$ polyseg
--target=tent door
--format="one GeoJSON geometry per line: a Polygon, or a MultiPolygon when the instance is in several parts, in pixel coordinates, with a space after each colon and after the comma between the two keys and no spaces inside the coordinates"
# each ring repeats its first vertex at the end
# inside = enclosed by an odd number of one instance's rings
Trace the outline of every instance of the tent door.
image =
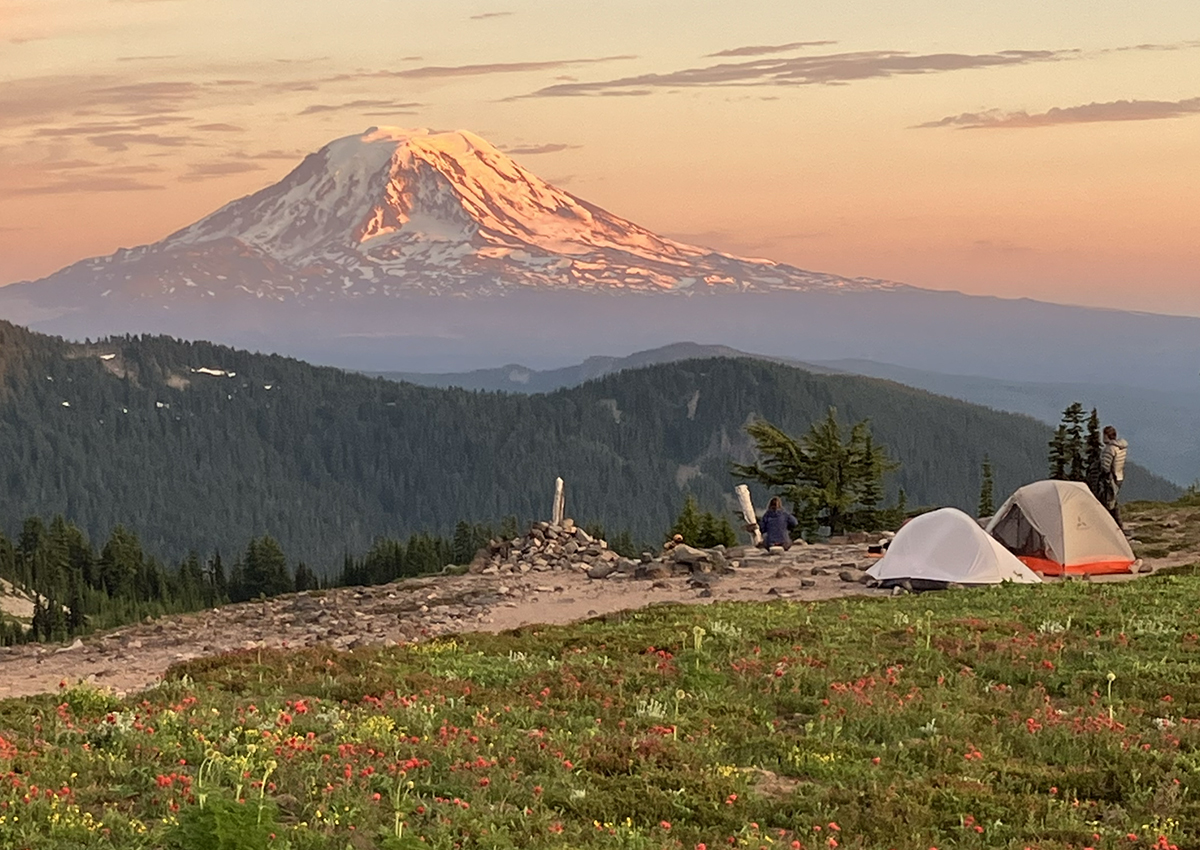
{"type": "Polygon", "coordinates": [[[1032,524],[1018,505],[1012,505],[1006,513],[994,527],[992,533],[998,541],[1017,556],[1058,562],[1059,558],[1052,550],[1045,538],[1032,524]]]}

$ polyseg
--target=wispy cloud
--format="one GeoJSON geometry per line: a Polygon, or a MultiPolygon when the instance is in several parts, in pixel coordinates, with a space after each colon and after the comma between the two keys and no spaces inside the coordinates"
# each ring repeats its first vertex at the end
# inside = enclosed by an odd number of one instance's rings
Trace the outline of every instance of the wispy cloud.
{"type": "Polygon", "coordinates": [[[165,187],[148,183],[130,177],[114,176],[83,176],[72,180],[35,185],[7,188],[0,190],[0,194],[11,196],[71,194],[86,194],[98,192],[121,192],[158,190],[165,187]]]}
{"type": "Polygon", "coordinates": [[[386,109],[391,110],[411,110],[424,105],[418,102],[399,102],[388,99],[360,99],[351,102],[339,104],[317,104],[311,105],[302,110],[299,114],[306,115],[342,111],[357,111],[386,109]]]}
{"type": "Polygon", "coordinates": [[[263,166],[251,161],[241,160],[204,163],[199,163],[191,165],[188,172],[178,178],[180,182],[198,182],[230,175],[263,170],[263,166]]]}
{"type": "Polygon", "coordinates": [[[372,71],[338,75],[319,82],[338,82],[354,79],[377,78],[406,79],[429,79],[467,77],[555,70],[574,66],[606,63],[618,61],[636,59],[635,55],[616,55],[603,57],[560,60],[473,64],[446,66],[423,66],[409,69],[372,71]]]}
{"type": "Polygon", "coordinates": [[[1200,114],[1200,97],[1175,101],[1127,100],[1094,103],[1069,107],[1056,107],[1040,113],[1021,111],[1012,112],[993,110],[975,113],[964,113],[917,125],[914,129],[952,127],[960,129],[1001,129],[1033,128],[1072,124],[1158,120],[1200,114]]]}
{"type": "Polygon", "coordinates": [[[707,54],[705,58],[735,57],[758,56],[788,52],[809,47],[834,45],[838,42],[831,40],[820,40],[816,41],[802,41],[776,45],[762,45],[746,46],[719,51],[711,54],[707,54]]]}
{"type": "Polygon", "coordinates": [[[182,136],[168,136],[152,133],[126,133],[111,133],[89,136],[87,140],[92,144],[113,152],[120,152],[128,150],[131,145],[139,145],[174,148],[181,147],[191,144],[192,140],[188,137],[182,136]]]}
{"type": "Polygon", "coordinates": [[[232,155],[238,159],[245,160],[285,160],[298,161],[306,155],[306,152],[298,149],[289,151],[274,149],[265,151],[251,153],[249,152],[237,152],[232,155]]]}
{"type": "Polygon", "coordinates": [[[1009,50],[988,54],[962,54],[956,53],[918,54],[896,51],[868,51],[808,56],[759,59],[743,62],[723,63],[660,74],[654,73],[602,81],[557,84],[543,88],[524,97],[566,97],[640,93],[660,89],[718,86],[788,86],[844,84],[864,80],[1056,61],[1076,57],[1077,51],[1041,50],[1009,50]]]}
{"type": "Polygon", "coordinates": [[[207,132],[243,132],[245,128],[236,125],[225,123],[210,123],[206,124],[194,125],[191,129],[207,132]]]}
{"type": "Polygon", "coordinates": [[[489,19],[512,16],[515,13],[511,11],[496,11],[492,12],[487,12],[469,16],[471,20],[482,20],[489,19]]]}
{"type": "Polygon", "coordinates": [[[532,145],[509,147],[501,148],[504,152],[514,156],[527,156],[554,153],[572,149],[578,149],[580,145],[573,145],[558,143],[547,143],[549,144],[532,145]]]}
{"type": "Polygon", "coordinates": [[[669,238],[685,243],[721,252],[728,252],[741,255],[751,255],[777,248],[782,245],[819,239],[830,235],[828,231],[797,231],[747,238],[745,234],[741,234],[728,230],[709,230],[698,232],[672,232],[664,234],[669,238]]]}
{"type": "Polygon", "coordinates": [[[175,55],[133,55],[131,56],[124,56],[115,58],[117,62],[131,62],[150,61],[169,60],[177,58],[175,55]]]}
{"type": "Polygon", "coordinates": [[[79,119],[97,116],[110,120],[132,121],[147,116],[174,113],[204,96],[206,89],[202,84],[188,81],[134,81],[111,75],[59,75],[16,79],[0,83],[0,128],[65,120],[79,123],[79,119]]]}
{"type": "Polygon", "coordinates": [[[1193,40],[1171,43],[1145,43],[1134,45],[1122,46],[1109,49],[1109,52],[1146,51],[1152,52],[1173,51],[1193,49],[1200,47],[1200,40],[1193,40]]]}

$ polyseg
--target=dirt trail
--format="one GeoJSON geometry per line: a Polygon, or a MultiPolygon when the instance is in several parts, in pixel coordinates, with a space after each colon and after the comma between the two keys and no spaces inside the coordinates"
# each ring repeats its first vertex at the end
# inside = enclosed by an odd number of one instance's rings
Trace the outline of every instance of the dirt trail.
{"type": "MultiPolygon", "coordinates": [[[[171,664],[205,655],[261,647],[294,647],[324,644],[343,649],[421,639],[441,634],[476,631],[499,631],[534,623],[563,624],[603,614],[663,603],[705,604],[720,601],[819,600],[851,596],[884,596],[888,591],[872,589],[852,580],[868,562],[866,546],[816,546],[795,548],[784,555],[743,557],[728,575],[671,576],[653,581],[617,574],[598,581],[576,572],[531,573],[518,576],[467,575],[414,579],[377,587],[334,589],[229,606],[188,615],[180,615],[91,635],[66,645],[30,645],[0,649],[0,699],[55,692],[62,684],[86,681],[126,694],[153,686],[171,664]]],[[[1168,513],[1131,517],[1130,527],[1157,540],[1179,529],[1191,530],[1195,543],[1179,532],[1180,545],[1146,561],[1154,570],[1200,562],[1200,511],[1183,515],[1168,513]]],[[[1116,576],[1104,580],[1129,580],[1135,576],[1116,576]]]]}

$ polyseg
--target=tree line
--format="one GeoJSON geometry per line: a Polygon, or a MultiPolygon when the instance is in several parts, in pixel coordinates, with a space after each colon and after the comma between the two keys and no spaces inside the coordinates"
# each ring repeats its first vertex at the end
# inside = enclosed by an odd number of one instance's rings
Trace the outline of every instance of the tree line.
{"type": "Polygon", "coordinates": [[[1049,443],[1048,460],[1048,475],[1050,479],[1084,482],[1098,499],[1103,499],[1101,462],[1103,445],[1100,419],[1097,408],[1092,408],[1089,416],[1081,402],[1074,402],[1063,411],[1062,419],[1049,443]]]}
{"type": "Polygon", "coordinates": [[[15,541],[0,533],[0,577],[10,584],[5,595],[23,594],[32,600],[32,617],[27,625],[11,614],[0,614],[0,645],[34,641],[59,641],[100,629],[110,628],[153,617],[298,592],[340,586],[377,584],[442,571],[447,565],[468,563],[476,551],[497,535],[515,536],[518,522],[513,516],[496,525],[459,522],[450,537],[417,532],[406,539],[379,538],[363,556],[345,555],[341,571],[330,577],[319,576],[304,560],[290,562],[279,542],[269,535],[253,538],[230,563],[217,550],[203,557],[193,550],[171,565],[146,552],[137,534],[122,525],[114,527],[99,550],[90,544],[83,531],[59,515],[48,522],[36,516],[25,520],[15,541]]]}

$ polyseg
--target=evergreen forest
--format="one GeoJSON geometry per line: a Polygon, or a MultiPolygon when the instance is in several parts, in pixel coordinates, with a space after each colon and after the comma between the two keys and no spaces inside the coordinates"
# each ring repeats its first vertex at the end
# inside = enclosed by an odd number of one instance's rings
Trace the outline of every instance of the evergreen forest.
{"type": "MultiPolygon", "coordinates": [[[[902,489],[910,505],[954,505],[971,511],[980,499],[982,460],[989,457],[997,497],[1046,474],[1046,445],[1053,431],[1034,420],[859,376],[818,374],[760,360],[720,359],[685,361],[623,372],[541,396],[426,388],[211,344],[151,335],[72,344],[0,321],[0,514],[6,534],[19,539],[27,516],[62,517],[88,540],[107,540],[117,527],[136,530],[141,553],[162,563],[180,564],[192,553],[244,552],[245,541],[268,537],[328,582],[347,571],[348,553],[370,552],[377,540],[452,539],[459,521],[472,527],[516,516],[522,523],[549,516],[554,477],[566,479],[568,515],[636,541],[660,541],[690,496],[717,517],[732,517],[733,463],[752,464],[756,458],[746,425],[763,418],[790,435],[801,435],[835,408],[844,425],[869,420],[871,435],[899,466],[884,477],[884,503],[893,504],[902,489]]],[[[1130,464],[1124,498],[1174,498],[1178,488],[1130,464]]],[[[763,506],[768,492],[754,485],[756,503],[763,506]]]]}

